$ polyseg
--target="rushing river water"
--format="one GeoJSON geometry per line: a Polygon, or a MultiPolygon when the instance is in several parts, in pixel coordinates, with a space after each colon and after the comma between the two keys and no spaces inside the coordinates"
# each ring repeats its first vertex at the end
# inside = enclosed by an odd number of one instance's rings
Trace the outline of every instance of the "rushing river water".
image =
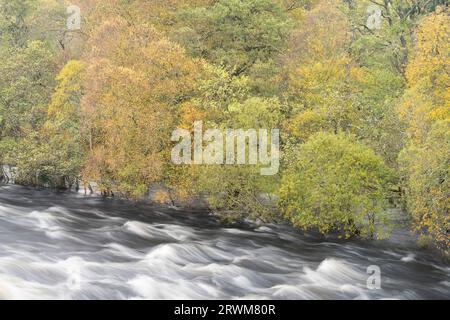
{"type": "Polygon", "coordinates": [[[74,194],[59,194],[13,186],[0,186],[0,299],[245,299],[428,299],[435,298],[450,299],[450,266],[437,257],[435,253],[417,248],[413,237],[405,230],[397,230],[389,241],[376,242],[327,240],[313,233],[303,233],[286,226],[244,224],[233,227],[224,227],[214,217],[193,211],[167,209],[146,205],[134,206],[123,200],[107,200],[74,194]],[[381,289],[367,289],[367,267],[377,265],[381,270],[381,289]]]}

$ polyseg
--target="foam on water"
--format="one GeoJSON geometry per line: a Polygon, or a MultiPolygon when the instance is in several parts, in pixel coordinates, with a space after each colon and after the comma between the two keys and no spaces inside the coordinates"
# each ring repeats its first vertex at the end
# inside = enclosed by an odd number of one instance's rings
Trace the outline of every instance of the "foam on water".
{"type": "Polygon", "coordinates": [[[241,227],[226,228],[209,215],[186,213],[182,210],[156,209],[149,206],[133,207],[122,201],[111,201],[77,195],[59,195],[44,191],[35,191],[17,187],[0,187],[0,299],[391,299],[450,298],[450,266],[430,253],[403,243],[399,247],[395,242],[365,243],[348,241],[334,242],[313,234],[306,234],[285,226],[245,224],[241,227]],[[366,284],[368,276],[366,270],[369,265],[379,265],[381,269],[381,290],[370,290],[366,284]]]}
{"type": "Polygon", "coordinates": [[[415,254],[411,253],[408,254],[408,255],[401,258],[401,261],[406,262],[411,262],[415,260],[415,254]]]}
{"type": "Polygon", "coordinates": [[[193,237],[194,233],[190,231],[188,227],[183,227],[175,225],[169,225],[159,224],[151,225],[137,221],[129,221],[124,224],[124,228],[128,231],[137,235],[143,238],[154,239],[165,239],[170,238],[175,241],[183,241],[193,237]]]}

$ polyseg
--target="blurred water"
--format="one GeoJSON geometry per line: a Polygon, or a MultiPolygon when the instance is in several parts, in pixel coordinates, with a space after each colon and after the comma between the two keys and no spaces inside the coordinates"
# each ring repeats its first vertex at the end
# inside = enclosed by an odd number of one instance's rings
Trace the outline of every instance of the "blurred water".
{"type": "Polygon", "coordinates": [[[390,240],[378,242],[329,240],[313,233],[303,233],[287,226],[242,224],[234,227],[224,227],[213,217],[201,212],[160,208],[148,205],[134,206],[124,200],[110,200],[65,193],[58,194],[15,186],[2,186],[0,190],[0,299],[430,299],[435,298],[450,299],[450,265],[441,260],[435,253],[417,248],[413,237],[405,230],[397,230],[390,240]],[[381,269],[381,290],[368,290],[366,283],[369,276],[366,272],[369,265],[378,265],[381,269]]]}

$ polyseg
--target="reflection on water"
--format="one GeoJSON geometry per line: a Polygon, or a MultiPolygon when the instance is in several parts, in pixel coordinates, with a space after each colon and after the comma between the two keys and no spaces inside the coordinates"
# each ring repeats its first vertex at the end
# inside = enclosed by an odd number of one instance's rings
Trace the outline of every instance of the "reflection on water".
{"type": "Polygon", "coordinates": [[[327,240],[315,234],[300,232],[286,226],[267,225],[260,227],[249,224],[226,229],[212,217],[200,212],[157,208],[144,205],[134,206],[123,200],[106,200],[71,194],[58,194],[12,186],[2,186],[0,190],[0,299],[265,299],[413,299],[450,298],[450,266],[438,258],[434,253],[418,249],[412,236],[406,231],[398,230],[389,241],[376,242],[327,240]],[[367,268],[370,264],[381,267],[381,290],[367,289],[367,268]]]}

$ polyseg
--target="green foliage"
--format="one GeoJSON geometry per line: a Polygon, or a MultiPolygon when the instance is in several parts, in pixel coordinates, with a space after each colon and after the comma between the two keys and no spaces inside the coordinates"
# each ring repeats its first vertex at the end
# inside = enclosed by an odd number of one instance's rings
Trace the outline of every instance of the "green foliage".
{"type": "MultiPolygon", "coordinates": [[[[56,44],[55,34],[43,31],[52,29],[55,25],[52,19],[62,7],[51,0],[41,1],[33,0],[19,1],[13,0],[11,1],[0,1],[0,71],[2,75],[0,82],[0,163],[7,163],[13,165],[18,165],[22,158],[32,160],[36,146],[40,141],[39,131],[46,119],[46,108],[51,96],[55,82],[54,78],[58,71],[57,66],[57,55],[54,50],[55,46],[51,44],[50,37],[56,44]],[[45,11],[47,18],[46,25],[42,25],[42,15],[45,11]]],[[[35,170],[24,167],[22,171],[30,171],[34,182],[36,177],[35,170]]],[[[32,181],[24,177],[23,182],[27,183],[32,181]]]]}
{"type": "Polygon", "coordinates": [[[352,53],[362,65],[380,68],[387,68],[394,72],[404,75],[409,59],[409,53],[411,46],[414,42],[413,31],[417,22],[426,15],[435,11],[439,5],[448,5],[448,0],[414,0],[410,1],[396,0],[390,0],[376,1],[364,0],[362,1],[348,1],[348,15],[355,31],[354,34],[355,39],[351,46],[352,53]],[[381,29],[370,30],[367,26],[368,15],[367,10],[369,6],[376,5],[382,11],[382,25],[381,29]]]}
{"type": "Polygon", "coordinates": [[[403,150],[400,156],[400,162],[405,181],[405,188],[408,210],[412,216],[416,230],[423,234],[430,234],[441,250],[448,251],[450,244],[450,239],[448,235],[450,228],[450,216],[449,212],[450,206],[449,194],[450,188],[449,175],[450,177],[450,120],[435,122],[424,144],[417,146],[411,146],[403,150]]]}
{"type": "Polygon", "coordinates": [[[59,188],[65,188],[67,183],[73,186],[77,181],[84,162],[85,150],[81,134],[81,124],[80,101],[82,93],[81,80],[83,65],[78,61],[70,61],[61,71],[57,78],[58,83],[49,105],[46,120],[40,130],[26,136],[16,148],[15,164],[18,168],[17,181],[23,183],[44,184],[59,188]]]}
{"type": "Polygon", "coordinates": [[[208,7],[201,7],[185,10],[180,13],[180,32],[173,36],[190,50],[194,55],[203,57],[215,64],[225,67],[235,75],[242,74],[257,62],[265,62],[274,57],[282,48],[287,39],[288,31],[290,26],[289,21],[280,4],[272,0],[220,0],[208,7]]]}
{"type": "MultiPolygon", "coordinates": [[[[25,48],[9,48],[0,53],[0,58],[5,62],[0,65],[0,71],[2,75],[0,82],[0,162],[15,165],[23,162],[19,159],[33,159],[34,149],[39,140],[39,129],[45,121],[47,104],[49,101],[54,84],[53,73],[56,69],[53,54],[42,41],[30,41],[25,48]]],[[[38,167],[29,168],[24,164],[23,170],[31,173],[22,178],[16,180],[25,183],[31,182],[36,183],[36,171],[38,167]]]]}
{"type": "Polygon", "coordinates": [[[284,118],[283,108],[278,99],[274,98],[268,99],[253,97],[241,102],[231,103],[228,108],[230,121],[230,126],[243,129],[258,128],[279,128],[284,118]]]}
{"type": "Polygon", "coordinates": [[[0,53],[3,62],[0,66],[0,71],[2,75],[0,82],[0,117],[3,121],[0,124],[0,129],[3,135],[11,135],[17,137],[23,136],[27,131],[37,127],[38,123],[43,120],[45,113],[45,107],[49,100],[54,83],[53,74],[56,70],[56,66],[53,61],[54,57],[52,53],[45,44],[39,41],[32,41],[24,48],[6,50],[0,53]]]}
{"type": "Polygon", "coordinates": [[[273,178],[264,177],[260,175],[260,168],[257,166],[222,166],[218,167],[202,167],[201,171],[194,169],[193,176],[195,180],[194,190],[205,196],[210,207],[220,213],[225,220],[232,221],[241,218],[249,217],[266,221],[277,219],[276,214],[277,210],[274,206],[273,196],[276,185],[273,178]]]}
{"type": "Polygon", "coordinates": [[[24,47],[27,43],[29,32],[28,19],[31,13],[39,2],[35,0],[12,0],[10,1],[2,1],[0,4],[0,31],[2,42],[6,42],[15,47],[24,47]]]}
{"type": "Polygon", "coordinates": [[[0,3],[0,37],[2,46],[17,48],[24,48],[30,40],[38,40],[47,43],[54,49],[64,47],[70,40],[72,36],[66,29],[66,3],[56,0],[2,0],[0,3]]]}
{"type": "Polygon", "coordinates": [[[326,233],[335,230],[340,231],[345,238],[357,235],[364,237],[384,237],[389,224],[386,212],[390,173],[383,160],[370,149],[354,141],[353,137],[340,134],[319,133],[314,135],[304,144],[297,149],[291,157],[291,161],[284,173],[279,192],[280,199],[279,204],[284,215],[296,226],[303,229],[318,228],[321,232],[326,233]]]}

